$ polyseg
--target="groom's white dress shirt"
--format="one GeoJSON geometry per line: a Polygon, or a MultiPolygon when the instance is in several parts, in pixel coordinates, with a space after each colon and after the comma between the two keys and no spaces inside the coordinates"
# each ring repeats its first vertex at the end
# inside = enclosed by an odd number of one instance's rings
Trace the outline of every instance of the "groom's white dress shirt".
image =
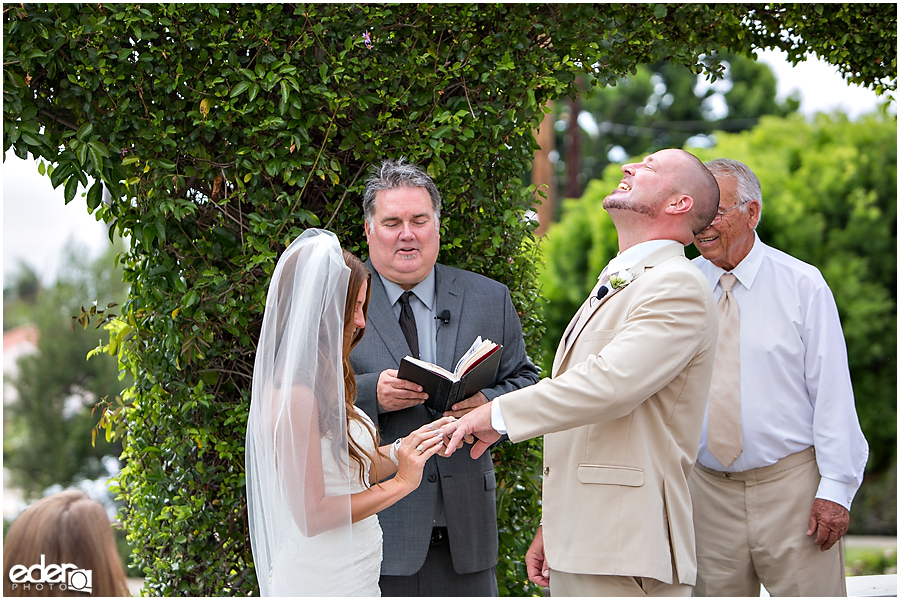
{"type": "MultiPolygon", "coordinates": [[[[727,469],[709,452],[707,445],[708,411],[704,420],[698,460],[705,467],[724,472],[740,472],[770,465],[787,456],[814,445],[821,479],[816,496],[848,508],[861,483],[869,449],[858,422],[847,359],[847,352],[836,305],[831,291],[818,269],[765,244],[756,236],[751,251],[731,272],[738,280],[732,291],[740,311],[741,426],[744,450],[727,469]]],[[[707,276],[717,301],[723,292],[718,280],[725,271],[702,257],[692,261],[707,276]]]]}

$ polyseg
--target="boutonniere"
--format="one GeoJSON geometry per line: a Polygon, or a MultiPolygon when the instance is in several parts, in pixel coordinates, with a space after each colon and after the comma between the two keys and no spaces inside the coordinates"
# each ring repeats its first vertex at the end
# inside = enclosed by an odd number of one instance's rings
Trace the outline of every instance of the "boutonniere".
{"type": "Polygon", "coordinates": [[[609,279],[611,287],[615,290],[619,290],[625,287],[636,279],[636,275],[631,271],[627,269],[623,269],[611,275],[609,279]]]}

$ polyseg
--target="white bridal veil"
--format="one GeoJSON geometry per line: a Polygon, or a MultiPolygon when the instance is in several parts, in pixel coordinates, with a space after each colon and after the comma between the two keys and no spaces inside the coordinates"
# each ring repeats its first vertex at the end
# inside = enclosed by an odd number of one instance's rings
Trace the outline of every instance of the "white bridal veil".
{"type": "Polygon", "coordinates": [[[253,374],[251,404],[246,437],[246,476],[251,546],[262,596],[329,596],[334,587],[353,577],[352,561],[353,551],[350,502],[351,478],[341,356],[344,325],[344,310],[350,273],[334,233],[321,230],[307,230],[288,247],[276,266],[269,288],[253,374]]]}

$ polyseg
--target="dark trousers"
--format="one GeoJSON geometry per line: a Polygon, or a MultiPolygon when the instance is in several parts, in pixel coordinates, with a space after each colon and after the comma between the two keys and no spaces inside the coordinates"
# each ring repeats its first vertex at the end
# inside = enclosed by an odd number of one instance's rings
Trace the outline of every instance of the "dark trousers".
{"type": "Polygon", "coordinates": [[[455,596],[474,597],[495,597],[499,595],[495,567],[482,571],[466,574],[457,574],[453,568],[448,537],[444,536],[431,542],[424,565],[416,574],[409,576],[381,576],[379,583],[383,597],[451,597],[455,596]]]}

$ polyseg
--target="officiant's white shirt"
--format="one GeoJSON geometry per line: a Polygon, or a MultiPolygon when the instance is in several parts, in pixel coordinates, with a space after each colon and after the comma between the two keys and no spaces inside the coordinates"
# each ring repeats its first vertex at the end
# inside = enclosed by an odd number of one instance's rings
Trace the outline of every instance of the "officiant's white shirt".
{"type": "MultiPolygon", "coordinates": [[[[436,279],[434,267],[424,279],[411,289],[410,305],[416,321],[417,336],[419,344],[419,358],[430,363],[436,363],[436,340],[435,309],[436,279]]],[[[401,308],[399,298],[405,290],[399,285],[389,280],[379,273],[381,280],[395,316],[399,320],[401,308]]]]}

